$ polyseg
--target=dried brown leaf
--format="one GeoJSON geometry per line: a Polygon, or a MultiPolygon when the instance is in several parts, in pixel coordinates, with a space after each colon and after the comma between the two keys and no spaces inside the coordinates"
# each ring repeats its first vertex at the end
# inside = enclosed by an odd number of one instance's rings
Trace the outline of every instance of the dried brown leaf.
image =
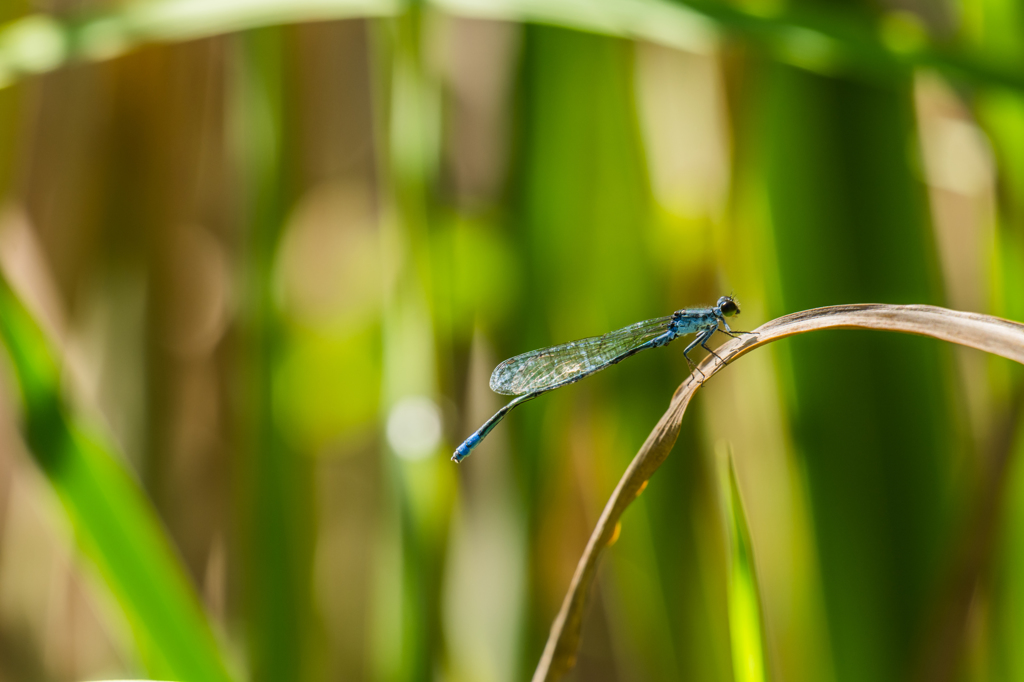
{"type": "MultiPolygon", "coordinates": [[[[699,366],[708,379],[729,362],[759,347],[788,336],[826,329],[870,329],[923,335],[992,353],[1024,364],[1024,324],[986,315],[962,312],[922,305],[855,304],[819,308],[791,314],[768,322],[750,334],[728,341],[716,350],[721,360],[710,354],[699,366]]],[[[602,550],[610,543],[621,515],[669,454],[677,438],[687,405],[701,384],[698,373],[691,373],[674,394],[667,410],[654,428],[620,480],[608,501],[580,559],[567,594],[552,626],[549,637],[532,682],[555,682],[573,668],[579,644],[583,613],[590,586],[594,579],[602,550]]]]}

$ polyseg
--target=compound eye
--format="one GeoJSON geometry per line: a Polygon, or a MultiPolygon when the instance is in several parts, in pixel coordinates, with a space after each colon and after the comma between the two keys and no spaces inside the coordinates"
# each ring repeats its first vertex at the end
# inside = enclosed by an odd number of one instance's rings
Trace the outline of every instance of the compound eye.
{"type": "Polygon", "coordinates": [[[736,302],[730,297],[722,297],[719,301],[718,305],[724,316],[731,316],[739,314],[739,308],[736,302]]]}

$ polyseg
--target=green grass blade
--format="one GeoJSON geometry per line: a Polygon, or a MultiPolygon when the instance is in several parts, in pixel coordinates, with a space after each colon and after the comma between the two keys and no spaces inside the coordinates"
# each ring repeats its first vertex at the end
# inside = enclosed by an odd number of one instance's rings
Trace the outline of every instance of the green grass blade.
{"type": "Polygon", "coordinates": [[[722,458],[719,477],[720,493],[724,508],[727,528],[727,545],[729,556],[729,575],[727,584],[730,634],[734,679],[738,682],[764,682],[768,679],[762,625],[761,603],[750,533],[740,495],[731,453],[726,453],[722,458]]]}
{"type": "Polygon", "coordinates": [[[287,213],[301,187],[297,182],[295,137],[300,109],[297,84],[290,77],[294,56],[283,29],[271,28],[247,33],[242,44],[241,67],[230,105],[239,133],[233,153],[246,170],[243,185],[249,220],[244,247],[246,284],[240,330],[239,378],[245,392],[238,427],[242,435],[245,460],[239,463],[237,498],[244,572],[242,579],[249,662],[253,680],[305,680],[318,659],[318,640],[314,637],[310,579],[315,537],[314,492],[312,485],[312,460],[283,436],[274,403],[275,379],[288,345],[287,329],[273,298],[273,268],[287,213]]]}
{"type": "MultiPolygon", "coordinates": [[[[920,627],[930,607],[927,586],[942,572],[953,504],[946,485],[963,432],[952,382],[948,349],[911,337],[853,334],[805,336],[780,347],[795,446],[808,481],[834,667],[837,680],[898,680],[913,663],[920,627]]],[[[785,66],[769,66],[758,77],[765,96],[758,104],[758,134],[764,142],[762,170],[770,213],[780,289],[774,309],[788,311],[856,301],[937,302],[942,291],[936,252],[926,210],[924,188],[915,176],[905,147],[914,135],[911,81],[885,88],[858,81],[822,78],[785,66]]]]}
{"type": "Polygon", "coordinates": [[[108,444],[82,428],[71,416],[61,396],[58,365],[43,334],[5,281],[0,280],[0,332],[21,391],[25,437],[31,452],[63,504],[82,549],[91,560],[124,611],[146,670],[154,677],[194,681],[226,681],[231,679],[198,601],[149,501],[108,444]]]}

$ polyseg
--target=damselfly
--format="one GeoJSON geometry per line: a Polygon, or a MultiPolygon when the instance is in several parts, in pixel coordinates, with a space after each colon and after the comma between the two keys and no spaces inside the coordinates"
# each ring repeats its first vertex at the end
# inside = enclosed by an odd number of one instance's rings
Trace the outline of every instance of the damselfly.
{"type": "Polygon", "coordinates": [[[725,318],[740,314],[740,307],[731,296],[722,296],[714,307],[683,309],[668,316],[640,322],[606,334],[529,352],[506,360],[496,367],[490,379],[490,389],[501,394],[519,396],[503,407],[457,448],[451,460],[458,462],[465,458],[513,408],[546,392],[565,386],[604,369],[648,348],[664,346],[682,335],[697,334],[683,352],[687,362],[699,372],[688,353],[698,345],[715,355],[706,343],[717,330],[734,337],[738,333],[730,329],[725,318]]]}

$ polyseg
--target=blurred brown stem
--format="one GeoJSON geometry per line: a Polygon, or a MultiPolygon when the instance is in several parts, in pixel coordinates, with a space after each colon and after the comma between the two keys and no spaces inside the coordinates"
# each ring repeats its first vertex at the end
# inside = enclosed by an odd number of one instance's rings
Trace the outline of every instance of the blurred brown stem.
{"type": "MultiPolygon", "coordinates": [[[[793,335],[824,329],[870,329],[923,335],[989,352],[1024,364],[1024,324],[989,316],[920,305],[856,304],[819,308],[795,313],[770,321],[751,333],[725,343],[700,364],[699,368],[708,379],[729,362],[765,344],[793,335]]],[[[701,383],[692,372],[675,392],[668,408],[632,461],[610,497],[579,561],[568,591],[552,626],[548,640],[532,682],[548,682],[560,679],[573,668],[580,640],[583,613],[590,586],[595,578],[599,556],[612,538],[621,515],[666,458],[675,444],[686,408],[701,383]]]]}
{"type": "Polygon", "coordinates": [[[965,638],[977,589],[989,569],[996,543],[1007,479],[1006,474],[1024,410],[1024,390],[1019,387],[1012,395],[1006,410],[994,419],[993,431],[988,443],[982,480],[974,494],[970,517],[958,542],[952,568],[940,589],[919,654],[915,680],[922,682],[946,682],[957,678],[958,664],[964,649],[965,638]]]}

